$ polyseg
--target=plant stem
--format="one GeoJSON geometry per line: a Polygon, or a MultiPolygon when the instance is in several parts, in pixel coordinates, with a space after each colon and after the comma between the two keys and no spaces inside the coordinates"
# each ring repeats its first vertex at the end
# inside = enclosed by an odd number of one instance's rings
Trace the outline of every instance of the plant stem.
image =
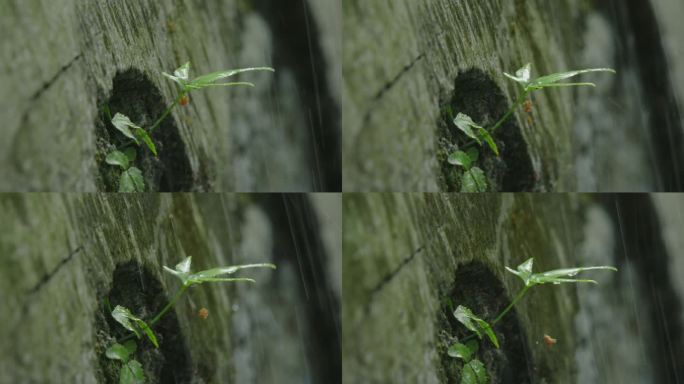
{"type": "MultiPolygon", "coordinates": [[[[491,322],[490,326],[493,328],[496,323],[502,319],[525,294],[529,288],[529,286],[525,286],[516,296],[510,304],[491,322]]],[[[476,337],[476,333],[472,333],[458,342],[464,343],[476,337]]]]}
{"type": "Polygon", "coordinates": [[[508,306],[492,321],[491,325],[494,326],[498,321],[502,319],[505,314],[510,311],[517,302],[522,298],[529,288],[529,286],[525,286],[518,294],[508,306]]]}
{"type": "MultiPolygon", "coordinates": [[[[518,107],[522,104],[531,91],[525,89],[522,94],[517,98],[513,104],[508,110],[495,124],[489,131],[492,134],[508,119],[515,110],[518,107]]],[[[471,140],[462,146],[459,150],[465,150],[475,145],[477,141],[471,140]]]]}
{"type": "Polygon", "coordinates": [[[172,104],[168,106],[166,110],[164,112],[149,129],[149,133],[151,134],[157,126],[159,126],[164,119],[166,118],[171,111],[180,101],[187,93],[186,91],[181,91],[179,95],[172,104]]]}
{"type": "MultiPolygon", "coordinates": [[[[188,286],[184,285],[176,292],[173,298],[148,324],[150,327],[154,324],[161,319],[161,317],[165,314],[172,308],[183,293],[187,290],[188,286]]],[[[117,343],[122,343],[132,338],[136,335],[132,332],[117,341],[117,343]]]]}
{"type": "Polygon", "coordinates": [[[157,322],[161,317],[173,307],[180,296],[187,290],[188,286],[184,285],[183,285],[175,295],[171,301],[149,322],[149,326],[151,326],[157,322]]]}
{"type": "Polygon", "coordinates": [[[522,104],[530,92],[528,90],[524,90],[524,92],[519,96],[511,107],[497,122],[491,129],[490,132],[493,134],[510,116],[518,106],[522,104]]]}

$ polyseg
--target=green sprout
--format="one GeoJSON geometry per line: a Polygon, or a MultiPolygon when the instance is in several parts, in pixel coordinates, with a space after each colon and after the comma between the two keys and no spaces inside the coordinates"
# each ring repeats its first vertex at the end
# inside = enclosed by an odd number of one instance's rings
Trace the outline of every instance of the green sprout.
{"type": "MultiPolygon", "coordinates": [[[[121,384],[144,383],[144,376],[141,364],[132,357],[137,349],[137,345],[133,338],[140,339],[142,334],[146,335],[148,340],[157,348],[160,346],[152,328],[169,310],[173,308],[180,297],[191,286],[208,282],[257,282],[253,279],[241,277],[223,277],[243,269],[254,268],[268,268],[277,269],[274,264],[266,263],[239,265],[209,269],[194,273],[191,272],[191,256],[189,256],[176,265],[174,269],[164,266],[164,270],[178,277],[182,285],[167,305],[157,314],[147,322],[133,314],[128,308],[118,305],[110,312],[112,317],[130,333],[119,340],[108,348],[105,353],[106,357],[113,360],[120,360],[122,364],[119,375],[121,384]]],[[[109,300],[105,298],[105,305],[111,310],[109,300]]]]}
{"type": "MultiPolygon", "coordinates": [[[[468,173],[470,168],[462,166],[462,163],[472,164],[478,160],[477,151],[473,152],[466,150],[477,145],[481,146],[486,143],[496,156],[500,155],[498,148],[492,137],[505,121],[512,115],[515,110],[526,102],[528,96],[535,91],[555,87],[596,86],[590,82],[566,83],[561,81],[586,73],[595,72],[604,72],[617,73],[611,68],[594,68],[555,73],[531,80],[531,64],[528,63],[513,75],[504,72],[503,74],[510,79],[519,83],[521,87],[521,94],[503,116],[499,118],[491,128],[486,128],[473,121],[471,117],[463,113],[458,113],[453,122],[456,127],[471,139],[458,150],[450,154],[447,161],[451,164],[464,167],[468,173]],[[475,152],[476,156],[469,161],[451,161],[456,152],[460,152],[459,157],[469,156],[475,152]]],[[[477,184],[473,185],[472,179],[472,175],[464,178],[462,182],[470,184],[461,188],[461,192],[486,192],[486,184],[478,183],[485,186],[484,190],[479,189],[477,184]]]]}
{"type": "Polygon", "coordinates": [[[188,94],[193,91],[210,87],[233,86],[245,86],[254,87],[254,83],[246,82],[216,82],[219,80],[231,77],[244,72],[259,71],[267,71],[274,72],[274,68],[266,67],[254,67],[215,72],[199,76],[193,79],[189,79],[190,63],[186,63],[175,70],[173,75],[162,72],[164,76],[177,83],[178,87],[178,96],[155,121],[149,128],[144,128],[135,124],[125,115],[117,112],[112,118],[108,105],[104,107],[104,111],[114,127],[129,140],[120,147],[113,150],[107,154],[105,161],[108,164],[121,167],[122,171],[119,182],[119,192],[145,192],[145,185],[142,173],[140,169],[132,165],[136,158],[136,147],[144,143],[156,158],[157,151],[151,136],[154,131],[165,119],[177,104],[188,105],[188,94]]]}
{"type": "Polygon", "coordinates": [[[461,374],[461,384],[484,384],[488,383],[487,373],[482,362],[475,357],[479,349],[478,339],[485,335],[495,347],[499,349],[499,343],[493,328],[523,297],[530,288],[536,285],[551,283],[555,285],[566,283],[590,283],[597,284],[595,280],[585,279],[577,279],[573,277],[582,272],[592,270],[605,270],[618,271],[613,266],[598,266],[558,269],[540,273],[532,273],[533,258],[530,258],[518,266],[516,271],[506,266],[506,270],[518,276],[523,282],[524,286],[506,308],[490,323],[478,317],[467,307],[459,305],[453,313],[455,319],[473,333],[448,347],[447,354],[451,357],[462,360],[464,364],[461,374]]]}

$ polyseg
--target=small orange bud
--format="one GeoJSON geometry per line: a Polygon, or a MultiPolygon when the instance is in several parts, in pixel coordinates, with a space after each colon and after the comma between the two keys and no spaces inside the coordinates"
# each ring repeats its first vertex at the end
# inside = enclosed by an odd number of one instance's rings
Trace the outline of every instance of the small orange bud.
{"type": "Polygon", "coordinates": [[[524,109],[526,113],[531,113],[532,111],[533,106],[531,100],[527,99],[529,100],[525,100],[525,101],[523,104],[524,109]]]}
{"type": "Polygon", "coordinates": [[[198,314],[197,314],[199,318],[203,319],[203,320],[207,318],[209,314],[209,311],[205,308],[201,308],[198,312],[198,314]]]}
{"type": "Polygon", "coordinates": [[[180,99],[179,104],[182,106],[186,106],[189,102],[189,97],[186,95],[180,99]]]}
{"type": "Polygon", "coordinates": [[[545,334],[543,338],[543,340],[546,345],[550,347],[556,344],[557,343],[557,339],[555,339],[550,336],[546,334],[545,334]]]}

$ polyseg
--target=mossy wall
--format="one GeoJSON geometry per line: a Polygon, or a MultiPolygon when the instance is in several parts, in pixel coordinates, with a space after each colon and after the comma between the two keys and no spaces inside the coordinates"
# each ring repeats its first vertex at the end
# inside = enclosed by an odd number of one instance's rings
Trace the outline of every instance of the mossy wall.
{"type": "MultiPolygon", "coordinates": [[[[133,302],[149,299],[147,291],[160,287],[162,296],[171,297],[179,286],[178,279],[162,270],[163,265],[172,266],[188,255],[193,256],[193,269],[258,262],[272,262],[278,265],[277,271],[254,270],[244,274],[255,278],[258,283],[247,285],[231,283],[205,285],[193,288],[182,298],[170,318],[177,318],[177,326],[171,325],[162,345],[165,359],[179,358],[178,369],[186,369],[193,382],[328,382],[340,372],[329,361],[340,361],[335,326],[339,327],[337,304],[340,290],[335,285],[341,270],[332,268],[319,270],[313,278],[307,265],[339,265],[338,253],[329,251],[340,238],[339,220],[321,219],[339,217],[340,203],[324,197],[302,196],[291,201],[289,207],[296,223],[289,225],[278,220],[268,202],[280,203],[284,196],[211,195],[166,195],[31,194],[0,196],[1,223],[0,250],[3,266],[0,270],[0,299],[5,309],[0,314],[0,382],[108,382],[116,380],[101,362],[107,344],[106,313],[103,302],[105,296],[119,297],[127,292],[133,302]],[[295,248],[281,233],[298,236],[304,225],[321,229],[306,231],[311,243],[297,243],[297,247],[311,251],[283,252],[295,248]],[[196,315],[202,307],[209,309],[209,317],[203,320],[196,315]],[[299,258],[307,262],[300,268],[299,258]],[[115,274],[119,285],[113,287],[115,274]]],[[[150,382],[163,382],[163,377],[149,375],[150,382]]]]}
{"type": "Polygon", "coordinates": [[[457,382],[457,361],[446,356],[446,348],[461,329],[453,320],[453,306],[464,304],[490,322],[523,286],[518,277],[505,271],[505,266],[514,267],[533,256],[535,272],[579,265],[616,265],[619,273],[593,273],[599,285],[546,285],[534,287],[496,329],[502,344],[502,350],[486,349],[481,357],[489,367],[497,367],[492,376],[493,383],[519,383],[516,375],[526,371],[529,383],[582,383],[624,378],[627,383],[637,377],[646,381],[667,382],[683,371],[680,356],[684,356],[681,311],[684,295],[677,277],[683,271],[675,241],[668,233],[679,228],[683,203],[680,197],[561,195],[520,194],[357,194],[344,196],[343,239],[343,354],[344,382],[445,383],[457,382]],[[542,342],[546,333],[559,341],[551,347],[542,342]]]}
{"type": "Polygon", "coordinates": [[[344,189],[350,191],[446,191],[452,189],[442,167],[448,151],[441,131],[445,104],[454,98],[464,100],[455,110],[476,113],[481,123],[492,125],[501,114],[501,108],[491,106],[487,100],[500,95],[508,107],[519,95],[518,85],[503,76],[530,62],[535,76],[572,69],[592,67],[610,67],[618,69],[618,75],[597,74],[585,77],[598,84],[596,88],[546,90],[532,94],[532,112],[518,111],[507,130],[521,131],[523,155],[503,156],[504,166],[486,168],[494,179],[506,168],[523,186],[493,185],[492,191],[540,190],[545,191],[680,191],[684,174],[682,113],[684,96],[681,39],[684,34],[678,22],[684,15],[680,2],[669,1],[514,0],[481,1],[477,0],[373,1],[352,0],[344,2],[343,109],[344,189]],[[476,69],[486,76],[482,84],[494,81],[497,87],[484,87],[457,96],[459,76],[476,69]],[[533,171],[516,174],[529,163],[533,171]]]}
{"type": "Polygon", "coordinates": [[[340,182],[339,150],[339,61],[341,36],[337,19],[339,2],[335,0],[298,2],[290,14],[308,21],[307,25],[296,20],[276,20],[277,11],[263,1],[211,0],[117,1],[109,2],[36,0],[5,2],[0,20],[3,37],[0,48],[4,62],[0,68],[0,85],[5,95],[0,112],[3,122],[3,138],[0,148],[0,191],[102,191],[98,167],[104,156],[97,144],[96,127],[102,112],[102,106],[111,96],[114,76],[130,69],[139,71],[154,88],[139,92],[161,94],[162,105],[169,105],[176,97],[175,85],[160,74],[192,61],[191,76],[223,69],[252,66],[276,66],[277,74],[255,73],[241,77],[257,84],[256,88],[232,88],[212,89],[193,93],[188,107],[178,109],[170,115],[179,132],[172,146],[178,147],[188,169],[169,169],[184,174],[175,176],[191,181],[183,190],[216,191],[291,191],[338,190],[340,182]],[[291,23],[299,28],[286,35],[280,33],[281,23],[291,23]],[[292,50],[301,42],[305,43],[302,49],[292,50]]]}

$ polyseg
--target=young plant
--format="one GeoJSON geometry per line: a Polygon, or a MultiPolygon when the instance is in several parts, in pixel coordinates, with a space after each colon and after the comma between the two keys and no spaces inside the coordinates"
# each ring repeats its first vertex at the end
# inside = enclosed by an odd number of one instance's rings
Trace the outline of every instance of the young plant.
{"type": "Polygon", "coordinates": [[[461,185],[461,192],[486,192],[487,188],[487,183],[485,175],[482,169],[472,165],[477,161],[479,154],[476,148],[469,148],[466,152],[458,150],[450,154],[447,160],[450,164],[457,165],[464,168],[466,172],[463,174],[461,185]]]}
{"type": "Polygon", "coordinates": [[[176,105],[186,106],[189,102],[189,93],[193,91],[211,87],[232,86],[247,86],[254,87],[254,83],[246,82],[217,82],[219,80],[231,77],[243,72],[258,71],[267,71],[274,72],[274,68],[266,67],[254,67],[215,72],[207,74],[191,79],[189,77],[190,63],[188,62],[175,70],[173,75],[162,72],[164,76],[177,83],[178,87],[178,96],[155,121],[149,128],[144,128],[135,124],[125,115],[117,113],[112,117],[107,105],[104,110],[114,127],[124,136],[128,139],[122,146],[111,151],[107,156],[105,160],[108,164],[121,167],[122,171],[119,183],[119,192],[145,192],[145,186],[141,170],[131,165],[135,161],[136,148],[143,142],[156,158],[158,152],[150,135],[165,119],[176,105]]]}
{"type": "MultiPolygon", "coordinates": [[[[189,287],[203,283],[224,282],[250,282],[255,283],[255,279],[240,277],[225,277],[225,275],[231,275],[240,270],[251,268],[277,268],[274,264],[266,263],[239,265],[209,269],[194,273],[191,272],[191,256],[176,265],[174,270],[164,265],[163,269],[181,279],[181,286],[172,299],[160,312],[147,322],[133,314],[128,308],[118,305],[112,310],[111,314],[114,319],[131,333],[119,340],[108,348],[105,353],[106,357],[113,360],[120,360],[122,364],[119,375],[121,384],[144,383],[144,374],[141,364],[132,357],[137,349],[137,345],[133,338],[140,339],[143,333],[156,349],[160,346],[152,328],[169,310],[173,308],[178,300],[189,287]]],[[[109,301],[105,298],[105,302],[110,309],[109,301]]]]}
{"type": "MultiPolygon", "coordinates": [[[[616,73],[615,70],[608,68],[600,68],[586,69],[555,73],[531,80],[531,64],[528,63],[513,75],[504,72],[505,76],[519,83],[521,88],[521,94],[503,116],[500,117],[492,127],[487,129],[473,121],[470,116],[459,112],[453,120],[454,125],[467,136],[472,140],[463,145],[459,151],[467,155],[471,152],[463,152],[467,149],[476,145],[483,146],[484,141],[495,155],[499,157],[499,151],[492,137],[498,129],[513,113],[519,106],[524,105],[526,110],[531,109],[531,103],[527,98],[532,92],[546,88],[559,87],[590,86],[595,87],[594,83],[587,82],[573,83],[563,83],[562,81],[576,76],[582,74],[592,72],[605,72],[616,73]]],[[[453,152],[448,159],[450,164],[461,165],[451,161],[453,152]]],[[[471,159],[470,163],[476,163],[477,157],[471,159]]],[[[467,178],[463,181],[469,181],[467,178]]]]}
{"type": "Polygon", "coordinates": [[[579,273],[590,270],[605,270],[618,271],[613,266],[598,266],[558,269],[540,273],[532,273],[533,258],[530,258],[518,266],[516,271],[506,266],[506,270],[518,276],[524,283],[523,287],[508,306],[490,323],[478,317],[467,307],[459,305],[453,314],[457,321],[464,325],[472,333],[460,341],[451,345],[447,351],[447,355],[464,361],[464,366],[461,372],[461,384],[469,384],[473,383],[482,384],[488,383],[486,371],[482,362],[475,357],[479,348],[476,338],[481,340],[483,335],[487,336],[490,341],[495,347],[499,349],[499,342],[492,328],[515,306],[532,286],[550,283],[557,285],[564,283],[598,283],[593,280],[572,278],[579,273]]]}

